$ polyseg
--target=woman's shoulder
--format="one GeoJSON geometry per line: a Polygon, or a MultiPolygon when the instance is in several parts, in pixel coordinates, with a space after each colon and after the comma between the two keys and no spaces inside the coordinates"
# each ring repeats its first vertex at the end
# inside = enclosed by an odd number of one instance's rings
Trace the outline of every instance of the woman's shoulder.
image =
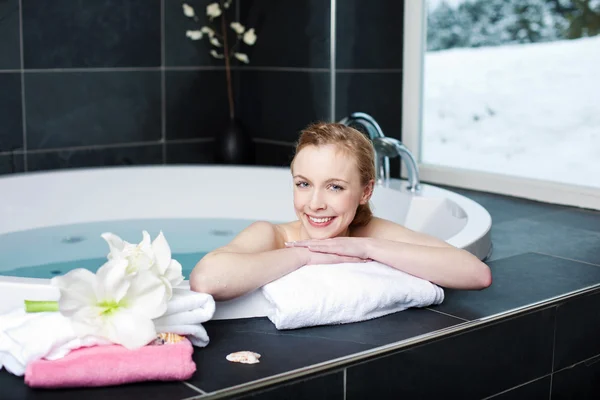
{"type": "Polygon", "coordinates": [[[290,242],[295,241],[299,239],[297,236],[299,231],[300,221],[297,220],[289,222],[277,224],[274,225],[283,239],[283,242],[290,242]]]}

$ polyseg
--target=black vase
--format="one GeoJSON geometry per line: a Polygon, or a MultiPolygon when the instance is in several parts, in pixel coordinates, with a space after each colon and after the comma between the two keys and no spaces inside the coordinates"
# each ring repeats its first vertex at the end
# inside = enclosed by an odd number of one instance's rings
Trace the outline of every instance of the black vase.
{"type": "Polygon", "coordinates": [[[254,164],[254,157],[255,153],[254,146],[252,139],[238,119],[228,119],[221,132],[216,139],[216,162],[226,164],[254,164]]]}

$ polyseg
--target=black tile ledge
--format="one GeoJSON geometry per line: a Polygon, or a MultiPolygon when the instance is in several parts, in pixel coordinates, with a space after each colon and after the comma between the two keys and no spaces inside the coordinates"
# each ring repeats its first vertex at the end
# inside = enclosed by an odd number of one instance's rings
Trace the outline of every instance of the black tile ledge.
{"type": "Polygon", "coordinates": [[[471,320],[485,317],[553,298],[561,295],[589,287],[600,283],[600,267],[550,256],[533,253],[528,253],[520,255],[488,262],[492,272],[493,281],[491,286],[481,291],[464,291],[445,289],[446,295],[444,302],[440,305],[432,308],[448,314],[471,320]]]}

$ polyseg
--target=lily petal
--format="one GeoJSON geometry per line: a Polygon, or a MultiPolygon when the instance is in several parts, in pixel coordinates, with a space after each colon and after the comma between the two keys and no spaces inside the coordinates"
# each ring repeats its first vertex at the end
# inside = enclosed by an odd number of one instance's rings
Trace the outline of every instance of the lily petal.
{"type": "Polygon", "coordinates": [[[110,252],[108,256],[109,259],[118,257],[120,253],[124,250],[126,243],[118,236],[108,232],[100,235],[107,242],[109,246],[110,252]]]}
{"type": "Polygon", "coordinates": [[[165,313],[167,308],[167,289],[160,278],[150,271],[140,271],[132,281],[126,295],[123,299],[123,302],[130,311],[136,314],[147,317],[151,319],[157,318],[165,313]]]}
{"type": "Polygon", "coordinates": [[[155,257],[155,261],[160,275],[163,275],[169,266],[171,258],[171,252],[170,247],[164,236],[161,230],[159,234],[152,243],[152,249],[154,253],[155,257]]]}
{"type": "Polygon", "coordinates": [[[100,267],[96,274],[96,292],[97,302],[112,301],[117,303],[120,302],[127,292],[130,286],[130,280],[126,279],[127,271],[128,261],[124,259],[120,259],[116,260],[110,260],[100,267]]]}
{"type": "Polygon", "coordinates": [[[68,317],[82,307],[88,306],[96,303],[95,288],[96,282],[96,278],[95,274],[88,270],[83,268],[79,268],[70,271],[64,275],[55,277],[51,279],[51,284],[60,289],[59,308],[61,313],[68,317]]]}
{"type": "Polygon", "coordinates": [[[111,316],[104,327],[106,336],[109,340],[115,343],[120,344],[128,349],[136,349],[146,345],[156,337],[156,332],[154,324],[152,320],[144,316],[126,309],[120,309],[111,316]]]}
{"type": "Polygon", "coordinates": [[[165,273],[164,276],[171,284],[174,287],[180,284],[184,279],[182,272],[182,267],[179,262],[175,260],[171,260],[170,264],[165,273]]]}

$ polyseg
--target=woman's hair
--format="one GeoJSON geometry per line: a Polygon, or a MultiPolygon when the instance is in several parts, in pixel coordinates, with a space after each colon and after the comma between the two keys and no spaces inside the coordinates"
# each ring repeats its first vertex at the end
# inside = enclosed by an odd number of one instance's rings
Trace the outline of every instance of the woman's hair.
{"type": "MultiPolygon", "coordinates": [[[[358,167],[361,183],[363,186],[368,184],[370,180],[375,180],[374,149],[372,143],[366,135],[355,129],[339,123],[329,123],[319,122],[310,125],[302,130],[296,146],[294,158],[291,163],[292,167],[296,156],[302,149],[308,146],[336,145],[338,148],[354,158],[358,167]]],[[[373,215],[368,202],[358,206],[355,216],[350,226],[363,226],[370,222],[373,215]]]]}

